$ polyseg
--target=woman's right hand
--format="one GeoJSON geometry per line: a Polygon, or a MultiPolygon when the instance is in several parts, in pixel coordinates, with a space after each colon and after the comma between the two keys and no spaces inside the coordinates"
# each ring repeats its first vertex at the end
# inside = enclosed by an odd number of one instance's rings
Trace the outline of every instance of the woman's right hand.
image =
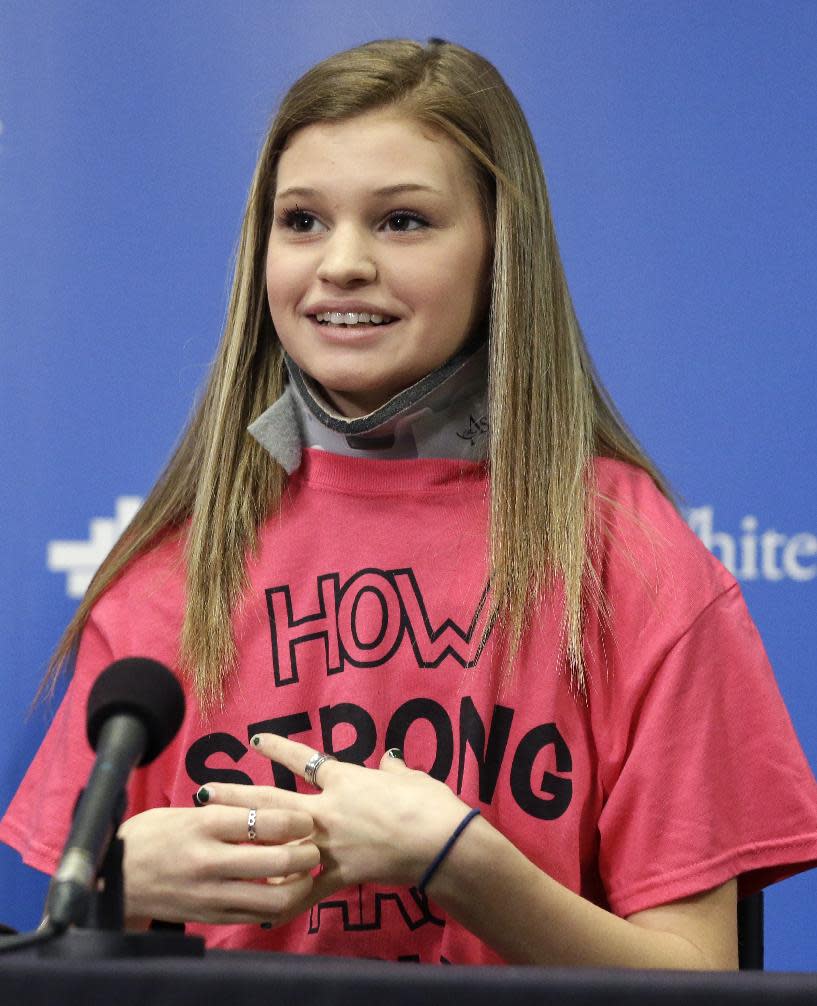
{"type": "Polygon", "coordinates": [[[154,808],[126,820],[117,833],[124,842],[125,909],[128,928],[145,928],[151,919],[175,922],[283,924],[303,910],[304,900],[311,890],[313,879],[310,872],[321,863],[318,848],[309,838],[313,830],[312,816],[302,811],[261,809],[257,811],[254,842],[248,840],[248,811],[243,808],[213,805],[196,808],[154,808]]]}

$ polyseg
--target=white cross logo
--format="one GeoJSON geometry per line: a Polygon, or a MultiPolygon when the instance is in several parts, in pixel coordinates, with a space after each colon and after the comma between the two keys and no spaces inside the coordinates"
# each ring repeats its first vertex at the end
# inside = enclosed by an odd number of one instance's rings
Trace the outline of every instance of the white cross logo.
{"type": "Polygon", "coordinates": [[[51,572],[66,572],[66,594],[72,598],[82,598],[94,574],[103,561],[122,532],[132,519],[143,502],[139,496],[121,496],[116,498],[114,517],[93,517],[89,522],[89,537],[87,541],[77,540],[55,540],[48,543],[47,554],[47,567],[51,572]]]}

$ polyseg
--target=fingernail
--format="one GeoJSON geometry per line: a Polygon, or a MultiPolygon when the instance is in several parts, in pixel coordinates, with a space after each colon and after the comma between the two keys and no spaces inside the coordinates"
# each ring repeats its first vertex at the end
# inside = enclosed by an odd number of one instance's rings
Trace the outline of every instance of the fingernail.
{"type": "Polygon", "coordinates": [[[207,803],[210,799],[212,794],[210,790],[206,786],[202,786],[196,793],[196,797],[197,801],[201,804],[207,803]]]}
{"type": "Polygon", "coordinates": [[[271,930],[273,927],[272,922],[264,922],[260,924],[260,928],[264,930],[271,930]]]}
{"type": "Polygon", "coordinates": [[[403,751],[400,749],[395,747],[387,750],[385,754],[387,758],[388,757],[401,760],[405,760],[404,758],[403,751]]]}
{"type": "Polygon", "coordinates": [[[260,735],[254,735],[251,739],[250,743],[254,746],[257,747],[261,744],[261,739],[260,735]]]}

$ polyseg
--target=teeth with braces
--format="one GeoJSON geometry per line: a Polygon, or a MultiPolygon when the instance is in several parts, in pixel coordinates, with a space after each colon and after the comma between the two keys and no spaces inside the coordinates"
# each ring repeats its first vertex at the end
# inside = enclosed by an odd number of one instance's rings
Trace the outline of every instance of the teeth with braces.
{"type": "Polygon", "coordinates": [[[375,324],[383,324],[393,320],[388,316],[377,314],[346,312],[326,312],[316,315],[317,321],[335,324],[355,325],[359,323],[366,324],[370,323],[375,324]]]}

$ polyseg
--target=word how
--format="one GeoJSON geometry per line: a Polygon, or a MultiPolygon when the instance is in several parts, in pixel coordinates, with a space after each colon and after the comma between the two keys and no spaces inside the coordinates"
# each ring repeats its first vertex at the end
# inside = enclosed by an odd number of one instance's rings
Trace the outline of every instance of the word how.
{"type": "Polygon", "coordinates": [[[462,666],[474,667],[490,629],[487,623],[487,586],[478,601],[469,626],[464,630],[450,617],[436,627],[432,626],[420,587],[412,569],[383,570],[370,568],[360,570],[342,584],[338,573],[318,575],[316,587],[316,610],[296,618],[289,589],[287,585],[266,589],[275,682],[278,686],[297,683],[299,679],[299,656],[304,653],[306,666],[315,666],[319,659],[326,674],[340,673],[347,663],[359,667],[375,667],[387,663],[408,636],[418,666],[435,668],[449,655],[462,666]]]}

